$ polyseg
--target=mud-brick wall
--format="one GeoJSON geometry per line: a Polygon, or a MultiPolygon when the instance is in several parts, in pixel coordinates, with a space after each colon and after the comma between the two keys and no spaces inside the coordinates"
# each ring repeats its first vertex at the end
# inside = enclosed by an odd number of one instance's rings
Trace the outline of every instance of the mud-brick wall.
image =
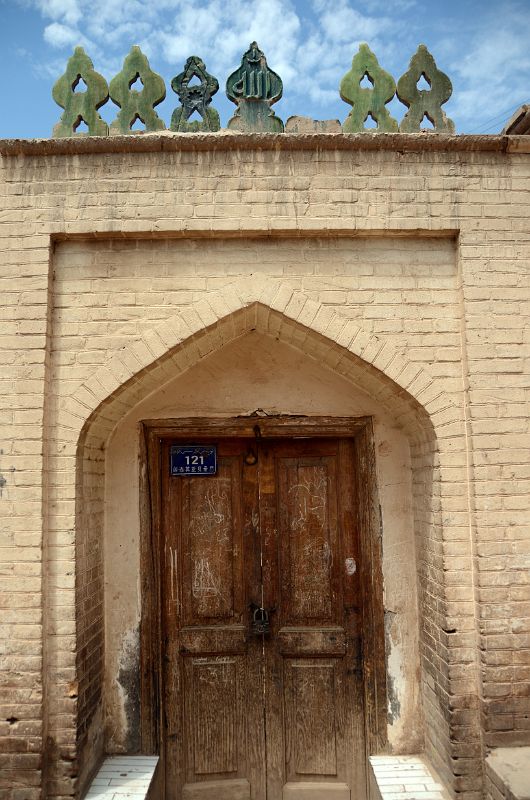
{"type": "MultiPolygon", "coordinates": [[[[158,326],[181,311],[185,321],[204,300],[218,319],[223,293],[254,303],[265,297],[295,317],[288,300],[295,291],[359,328],[357,343],[377,341],[397,356],[384,368],[396,383],[429,410],[438,446],[432,513],[423,515],[419,547],[423,595],[430,621],[421,632],[427,745],[450,784],[468,800],[478,800],[482,790],[482,756],[484,746],[529,744],[530,676],[528,667],[530,626],[528,506],[528,359],[530,157],[515,138],[411,136],[373,137],[222,136],[135,137],[35,143],[0,143],[0,392],[3,400],[0,415],[0,593],[3,682],[0,691],[0,792],[9,800],[34,800],[41,796],[72,797],[79,769],[91,767],[78,758],[89,738],[96,754],[105,746],[101,738],[103,647],[102,506],[76,538],[77,457],[79,436],[90,413],[135,372],[118,358],[125,341],[140,348],[158,326]],[[277,239],[297,250],[296,264],[274,250],[277,239]],[[301,271],[295,239],[307,250],[308,272],[301,271]],[[167,274],[157,273],[160,247],[166,251],[167,274]]],[[[94,450],[91,469],[84,470],[83,497],[99,482],[103,457],[94,450]]],[[[358,347],[377,366],[378,354],[358,347]]]]}

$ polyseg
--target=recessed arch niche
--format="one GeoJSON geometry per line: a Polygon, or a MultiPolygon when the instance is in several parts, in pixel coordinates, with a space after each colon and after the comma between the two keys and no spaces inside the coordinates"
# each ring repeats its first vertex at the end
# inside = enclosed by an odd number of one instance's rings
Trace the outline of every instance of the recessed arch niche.
{"type": "MultiPolygon", "coordinates": [[[[431,736],[423,728],[422,703],[427,701],[434,684],[422,657],[422,632],[437,624],[428,603],[429,592],[426,580],[429,541],[433,537],[436,441],[426,410],[395,382],[338,343],[257,302],[201,330],[138,372],[95,411],[85,426],[78,447],[77,523],[80,548],[87,536],[100,540],[98,555],[103,578],[105,655],[100,674],[99,746],[109,752],[134,751],[138,749],[140,614],[140,511],[139,496],[142,465],[140,457],[141,420],[186,417],[232,417],[254,413],[373,418],[378,490],[381,508],[388,702],[388,744],[393,752],[417,752],[431,736]],[[88,497],[99,513],[88,513],[88,497]]],[[[87,742],[95,740],[89,721],[85,728],[87,742]]]]}

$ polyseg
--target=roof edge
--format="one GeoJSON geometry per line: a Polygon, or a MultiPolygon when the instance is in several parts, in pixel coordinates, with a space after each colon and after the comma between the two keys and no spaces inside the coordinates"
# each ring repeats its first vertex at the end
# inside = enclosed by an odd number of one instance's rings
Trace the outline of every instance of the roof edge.
{"type": "Polygon", "coordinates": [[[418,152],[471,152],[530,153],[530,137],[511,135],[453,135],[430,133],[365,133],[357,134],[331,133],[297,134],[237,133],[225,131],[213,133],[153,133],[102,137],[83,135],[73,137],[52,139],[0,139],[0,155],[7,156],[72,155],[110,153],[201,151],[251,150],[332,150],[418,152]]]}

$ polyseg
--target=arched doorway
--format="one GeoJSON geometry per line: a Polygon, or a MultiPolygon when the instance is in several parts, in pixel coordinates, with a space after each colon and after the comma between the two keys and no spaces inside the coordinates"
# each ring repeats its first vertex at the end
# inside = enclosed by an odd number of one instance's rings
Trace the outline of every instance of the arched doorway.
{"type": "MultiPolygon", "coordinates": [[[[317,417],[346,418],[351,426],[360,417],[371,417],[375,436],[372,457],[365,447],[366,461],[373,460],[382,510],[377,509],[375,545],[384,544],[385,666],[379,686],[389,683],[388,704],[364,701],[366,752],[380,752],[386,739],[395,753],[420,749],[423,735],[420,696],[414,517],[429,505],[429,421],[421,407],[381,373],[336,344],[279,314],[256,305],[254,314],[248,309],[221,320],[214,335],[208,330],[166,354],[100,408],[86,428],[80,444],[79,533],[93,525],[82,502],[83,491],[104,496],[105,506],[102,554],[105,567],[105,669],[102,690],[106,752],[136,752],[142,747],[139,732],[152,725],[151,750],[158,751],[157,726],[162,718],[159,705],[142,704],[137,672],[146,644],[138,637],[145,607],[138,599],[150,588],[140,578],[140,552],[145,519],[137,501],[147,477],[141,446],[140,422],[175,418],[249,417],[254,411],[271,418],[288,414],[315,421],[317,417]],[[201,343],[214,337],[217,346],[201,343]],[[95,474],[104,478],[95,489],[95,474]],[[413,495],[413,481],[422,490],[413,495]]],[[[378,602],[384,601],[381,588],[378,602]]]]}

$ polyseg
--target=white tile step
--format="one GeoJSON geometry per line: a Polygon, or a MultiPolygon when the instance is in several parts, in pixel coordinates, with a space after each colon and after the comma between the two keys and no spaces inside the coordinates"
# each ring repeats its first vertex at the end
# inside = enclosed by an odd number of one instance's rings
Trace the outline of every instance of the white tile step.
{"type": "Polygon", "coordinates": [[[109,756],[103,762],[84,797],[84,800],[145,800],[152,782],[158,761],[158,756],[109,756]]]}
{"type": "Polygon", "coordinates": [[[379,794],[378,800],[450,800],[449,793],[424,756],[420,755],[400,756],[384,755],[386,756],[371,756],[369,759],[373,777],[379,794]]]}

